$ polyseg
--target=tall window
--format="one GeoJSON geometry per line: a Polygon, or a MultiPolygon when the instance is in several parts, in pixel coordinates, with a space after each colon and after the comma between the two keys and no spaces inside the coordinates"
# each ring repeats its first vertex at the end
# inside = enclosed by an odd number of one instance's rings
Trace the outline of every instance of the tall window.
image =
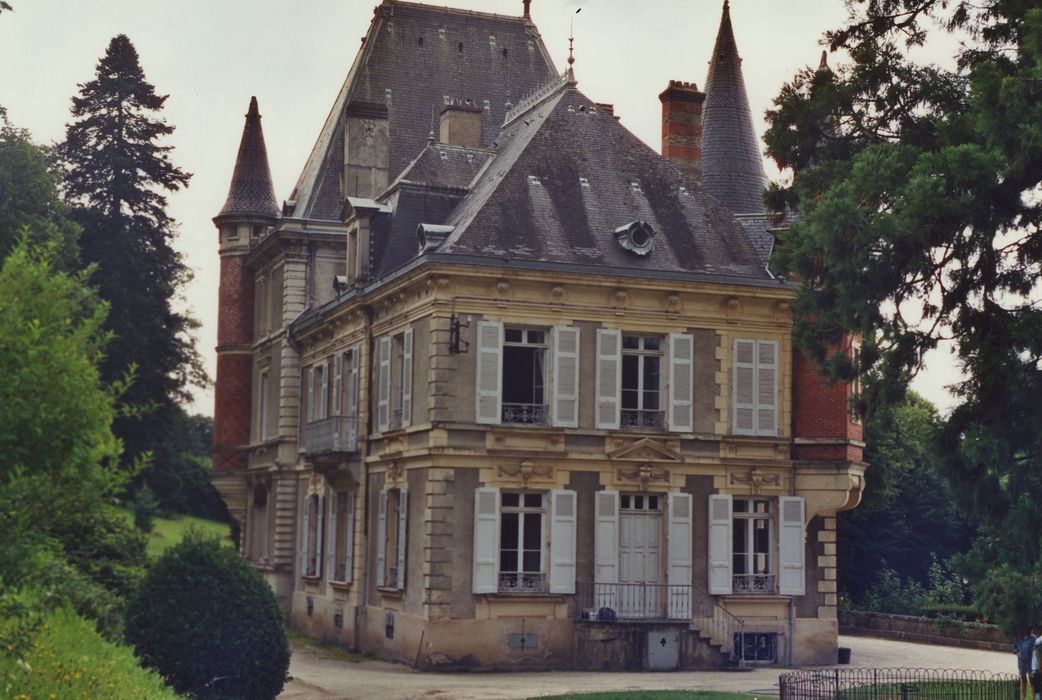
{"type": "Polygon", "coordinates": [[[268,413],[269,391],[269,375],[267,371],[260,373],[259,384],[258,411],[258,433],[261,441],[265,441],[268,437],[268,413]]]}
{"type": "Polygon", "coordinates": [[[331,536],[329,545],[331,549],[330,563],[331,569],[329,573],[330,581],[343,582],[348,582],[352,580],[354,533],[354,499],[355,495],[353,491],[344,490],[335,492],[330,509],[330,526],[331,536]]]}
{"type": "Polygon", "coordinates": [[[776,341],[749,339],[735,339],[734,344],[733,396],[732,394],[734,432],[738,434],[757,435],[778,435],[778,359],[779,347],[776,341]]]}
{"type": "Polygon", "coordinates": [[[321,561],[322,553],[321,549],[323,537],[323,498],[318,494],[312,494],[307,497],[305,512],[305,544],[304,553],[305,557],[304,576],[317,577],[321,575],[321,561]]]}
{"type": "Polygon", "coordinates": [[[735,593],[773,593],[773,570],[771,561],[772,519],[769,499],[737,499],[733,500],[733,528],[732,532],[733,584],[735,593]]]}
{"type": "Polygon", "coordinates": [[[621,411],[621,427],[634,427],[663,428],[663,414],[661,401],[661,383],[662,339],[657,336],[631,335],[622,335],[621,411]]]}
{"type": "Polygon", "coordinates": [[[251,553],[254,561],[259,562],[266,561],[267,555],[268,488],[263,485],[256,485],[253,490],[253,497],[251,517],[252,539],[251,553]]]}
{"type": "Polygon", "coordinates": [[[504,328],[502,379],[503,392],[502,419],[503,423],[542,424],[547,422],[546,369],[547,347],[545,330],[512,328],[504,328]]]}
{"type": "Polygon", "coordinates": [[[501,496],[500,535],[499,590],[506,592],[542,592],[546,590],[543,547],[546,512],[544,494],[527,492],[503,492],[501,496]]]}
{"type": "Polygon", "coordinates": [[[404,383],[403,371],[405,367],[405,337],[403,333],[393,336],[392,345],[394,357],[392,368],[392,406],[391,427],[394,428],[403,426],[403,396],[404,383]]]}
{"type": "Polygon", "coordinates": [[[413,347],[413,333],[411,328],[407,328],[401,333],[391,336],[383,336],[377,340],[377,424],[379,432],[411,426],[413,365],[412,359],[413,347]]]}
{"type": "Polygon", "coordinates": [[[861,347],[859,343],[852,343],[851,348],[851,358],[856,374],[850,385],[851,397],[850,415],[852,424],[861,424],[861,418],[859,405],[863,391],[862,376],[860,370],[860,363],[861,347]]]}
{"type": "Polygon", "coordinates": [[[405,588],[408,502],[406,488],[397,488],[380,491],[377,542],[377,559],[376,566],[378,587],[396,588],[400,590],[405,588]]]}

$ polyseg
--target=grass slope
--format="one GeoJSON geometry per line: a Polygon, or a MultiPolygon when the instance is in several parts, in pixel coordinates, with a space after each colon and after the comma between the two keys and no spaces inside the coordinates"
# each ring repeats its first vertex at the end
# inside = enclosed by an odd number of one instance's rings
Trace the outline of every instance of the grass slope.
{"type": "Polygon", "coordinates": [[[174,700],[181,697],[165,686],[159,675],[139,667],[130,647],[116,645],[106,641],[95,630],[93,624],[68,609],[60,609],[48,615],[45,623],[33,639],[31,650],[22,662],[9,655],[0,655],[0,697],[16,700],[29,700],[53,698],[105,698],[109,700],[174,700]]]}
{"type": "MultiPolygon", "coordinates": [[[[148,538],[147,549],[149,557],[154,559],[160,556],[170,547],[181,541],[190,529],[197,530],[207,535],[216,536],[230,546],[232,543],[230,537],[230,526],[224,523],[186,515],[182,515],[175,518],[154,517],[154,530],[148,538]]],[[[134,517],[127,508],[118,509],[132,522],[134,517]]]]}

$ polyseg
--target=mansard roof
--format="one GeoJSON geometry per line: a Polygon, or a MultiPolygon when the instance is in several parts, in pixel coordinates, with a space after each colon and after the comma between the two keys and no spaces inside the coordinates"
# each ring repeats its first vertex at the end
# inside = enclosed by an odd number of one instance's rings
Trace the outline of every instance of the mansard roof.
{"type": "Polygon", "coordinates": [[[704,190],[738,213],[762,213],[765,209],[762,197],[767,184],[759,142],[756,135],[741,68],[741,64],[731,22],[728,2],[725,0],[720,24],[705,84],[706,99],[703,106],[701,170],[704,190]]]}
{"type": "Polygon", "coordinates": [[[353,108],[386,109],[389,132],[389,180],[393,181],[424,147],[440,108],[452,100],[469,99],[483,109],[483,143],[493,141],[510,106],[557,73],[536,29],[529,18],[429,6],[396,0],[386,0],[377,7],[369,31],[294,190],[295,217],[336,220],[343,203],[339,180],[343,171],[345,112],[353,108]]]}
{"type": "MultiPolygon", "coordinates": [[[[576,89],[573,83],[561,83],[557,90],[507,123],[496,142],[494,153],[471,184],[469,191],[443,219],[428,218],[419,223],[442,224],[453,227],[451,235],[434,251],[440,259],[463,258],[582,266],[588,269],[681,273],[770,281],[763,256],[732,212],[715,201],[618,122],[614,117],[576,89]],[[629,227],[642,221],[654,239],[650,252],[628,249],[620,239],[629,227]]],[[[385,274],[393,268],[383,264],[381,272],[385,274]]]]}
{"type": "Polygon", "coordinates": [[[261,123],[261,118],[256,97],[252,97],[245,122],[228,196],[224,205],[216,218],[233,217],[263,218],[274,219],[279,215],[273,188],[261,123]]]}

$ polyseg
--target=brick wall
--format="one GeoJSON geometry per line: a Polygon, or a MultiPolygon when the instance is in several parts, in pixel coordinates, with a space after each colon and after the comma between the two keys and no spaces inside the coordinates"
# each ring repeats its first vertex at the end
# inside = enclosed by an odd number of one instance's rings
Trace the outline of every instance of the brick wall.
{"type": "Polygon", "coordinates": [[[250,349],[253,324],[253,275],[244,265],[244,258],[240,255],[223,255],[221,259],[221,267],[218,305],[218,336],[214,420],[214,467],[218,469],[242,469],[246,467],[246,457],[235,448],[250,443],[252,376],[252,355],[250,349]]]}
{"type": "Polygon", "coordinates": [[[798,443],[794,446],[794,458],[799,459],[835,461],[861,461],[863,456],[861,447],[848,441],[863,441],[863,426],[851,420],[849,383],[840,381],[830,384],[827,379],[819,375],[815,363],[798,350],[794,354],[794,371],[793,382],[794,416],[793,434],[798,443]]]}
{"type": "Polygon", "coordinates": [[[670,81],[669,86],[659,96],[662,106],[662,156],[674,162],[683,173],[693,180],[700,181],[701,138],[702,126],[702,108],[706,93],[699,92],[695,84],[678,81],[670,81]]]}

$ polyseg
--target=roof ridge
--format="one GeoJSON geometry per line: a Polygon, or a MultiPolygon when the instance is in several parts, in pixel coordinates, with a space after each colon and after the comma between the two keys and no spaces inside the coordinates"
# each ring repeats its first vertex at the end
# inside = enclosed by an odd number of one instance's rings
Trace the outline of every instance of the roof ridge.
{"type": "Polygon", "coordinates": [[[410,2],[406,0],[384,0],[383,6],[400,6],[413,9],[417,9],[430,10],[467,16],[500,19],[517,21],[527,23],[531,23],[531,19],[518,15],[510,15],[491,12],[452,7],[443,5],[434,5],[416,2],[410,2]]]}
{"type": "Polygon", "coordinates": [[[571,82],[566,74],[552,76],[543,84],[522,97],[517,104],[507,111],[501,128],[504,128],[541,103],[553,96],[562,89],[568,86],[571,82]]]}

